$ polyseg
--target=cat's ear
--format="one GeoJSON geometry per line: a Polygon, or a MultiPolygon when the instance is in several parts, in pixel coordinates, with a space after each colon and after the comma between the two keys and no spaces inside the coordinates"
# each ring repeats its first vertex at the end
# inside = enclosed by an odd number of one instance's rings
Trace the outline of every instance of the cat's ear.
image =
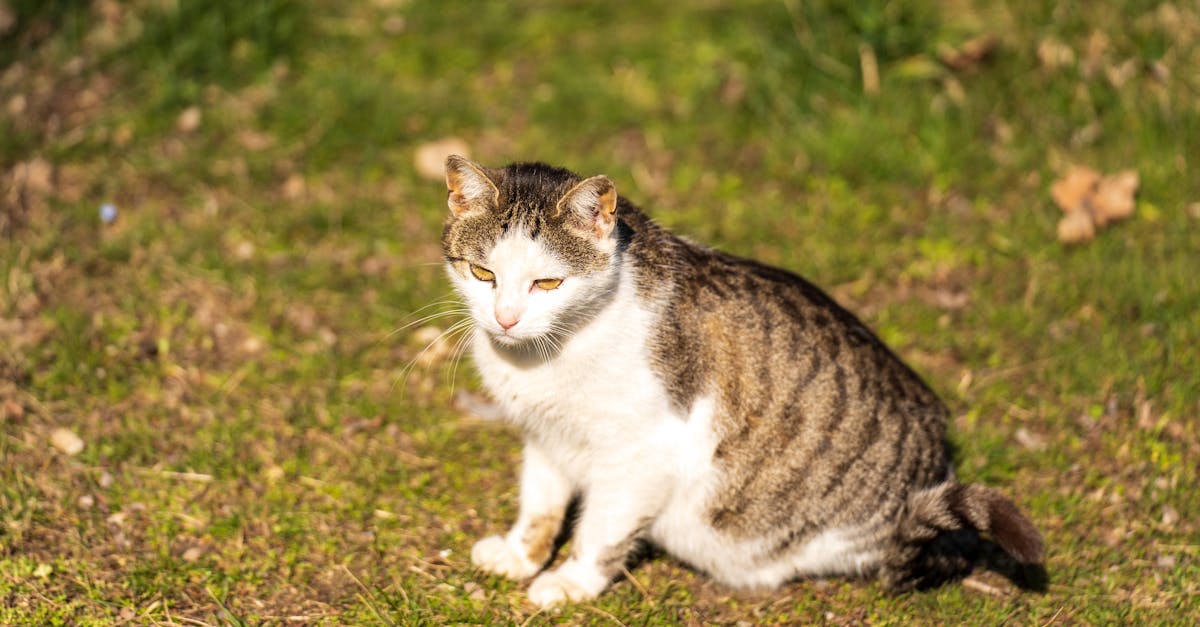
{"type": "Polygon", "coordinates": [[[598,239],[606,237],[611,233],[616,222],[617,195],[614,184],[606,176],[600,175],[586,179],[575,186],[560,199],[557,205],[557,214],[567,213],[568,219],[586,231],[594,234],[598,239]]]}
{"type": "Polygon", "coordinates": [[[483,167],[459,155],[451,155],[446,159],[445,166],[448,191],[447,204],[453,215],[458,216],[483,203],[489,203],[494,206],[498,201],[499,192],[497,186],[488,175],[483,167]]]}

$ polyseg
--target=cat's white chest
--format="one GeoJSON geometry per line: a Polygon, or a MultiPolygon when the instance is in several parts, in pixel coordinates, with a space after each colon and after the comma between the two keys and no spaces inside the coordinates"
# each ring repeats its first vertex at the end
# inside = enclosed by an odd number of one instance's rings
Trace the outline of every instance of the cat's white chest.
{"type": "Polygon", "coordinates": [[[589,476],[645,453],[653,444],[658,423],[673,419],[669,396],[650,366],[647,343],[652,327],[652,314],[640,306],[631,294],[619,293],[611,304],[565,342],[554,359],[538,363],[525,363],[512,359],[480,332],[475,339],[474,356],[487,389],[528,436],[540,441],[546,451],[558,460],[563,470],[579,483],[588,483],[589,476]]]}

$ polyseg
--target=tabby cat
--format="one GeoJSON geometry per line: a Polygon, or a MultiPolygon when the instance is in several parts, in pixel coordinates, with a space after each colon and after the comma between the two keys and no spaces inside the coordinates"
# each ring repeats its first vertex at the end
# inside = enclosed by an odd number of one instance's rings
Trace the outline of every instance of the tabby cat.
{"type": "Polygon", "coordinates": [[[449,210],[442,241],[449,275],[474,319],[473,356],[486,388],[524,434],[518,517],[509,533],[485,538],[474,545],[470,559],[481,571],[532,581],[527,595],[539,607],[595,598],[617,578],[639,542],[648,542],[729,586],[769,588],[800,577],[832,575],[877,576],[895,590],[938,583],[968,570],[983,532],[1019,563],[1040,564],[1043,544],[1031,522],[1008,500],[990,488],[956,482],[944,439],[948,411],[933,392],[862,323],[813,285],[792,273],[702,247],[666,231],[624,198],[604,175],[583,179],[570,171],[537,163],[519,163],[493,170],[454,155],[446,161],[449,210]],[[577,499],[570,558],[548,571],[568,508],[577,499]]]}

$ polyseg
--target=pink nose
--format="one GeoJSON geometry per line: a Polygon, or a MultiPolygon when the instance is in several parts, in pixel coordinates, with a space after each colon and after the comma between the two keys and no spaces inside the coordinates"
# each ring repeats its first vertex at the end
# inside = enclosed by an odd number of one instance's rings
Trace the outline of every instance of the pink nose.
{"type": "Polygon", "coordinates": [[[508,330],[517,324],[520,320],[515,316],[507,317],[497,313],[496,318],[497,321],[504,330],[508,330]]]}

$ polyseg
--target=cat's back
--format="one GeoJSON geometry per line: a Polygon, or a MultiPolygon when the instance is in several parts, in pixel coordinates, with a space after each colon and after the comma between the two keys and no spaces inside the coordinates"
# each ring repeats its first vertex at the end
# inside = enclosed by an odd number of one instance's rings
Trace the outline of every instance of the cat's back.
{"type": "Polygon", "coordinates": [[[944,449],[945,407],[917,375],[895,356],[866,326],[814,285],[790,272],[709,249],[681,240],[635,216],[629,222],[645,239],[631,246],[645,295],[659,301],[662,312],[651,344],[657,368],[678,407],[685,410],[699,399],[715,397],[720,408],[714,421],[718,442],[713,457],[722,479],[706,513],[712,527],[733,536],[776,538],[770,551],[784,552],[825,528],[894,515],[912,488],[937,484],[950,472],[944,449]]]}
{"type": "Polygon", "coordinates": [[[865,393],[894,395],[908,403],[942,409],[940,399],[866,325],[812,283],[792,272],[697,245],[674,235],[635,211],[622,216],[635,232],[630,249],[643,298],[657,302],[662,313],[654,347],[659,366],[669,366],[666,373],[678,402],[686,406],[706,386],[717,385],[727,397],[745,400],[770,396],[779,386],[830,370],[847,377],[872,380],[865,393]],[[751,370],[729,371],[728,367],[737,365],[751,370]]]}

